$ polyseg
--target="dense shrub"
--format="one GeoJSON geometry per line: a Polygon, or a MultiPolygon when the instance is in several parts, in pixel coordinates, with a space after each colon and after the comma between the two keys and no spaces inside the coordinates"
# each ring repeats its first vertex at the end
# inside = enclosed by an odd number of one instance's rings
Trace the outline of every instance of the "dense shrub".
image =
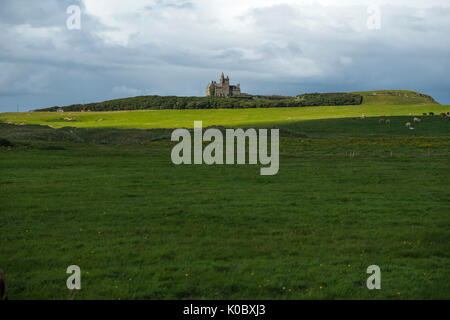
{"type": "MultiPolygon", "coordinates": [[[[281,107],[325,106],[334,105],[357,105],[362,103],[362,96],[357,94],[343,93],[314,93],[312,94],[305,94],[294,97],[278,96],[274,95],[270,96],[257,96],[247,95],[236,97],[188,97],[166,96],[143,96],[113,100],[96,103],[92,103],[83,105],[79,104],[62,107],[63,111],[106,111],[151,109],[155,110],[162,109],[207,109],[230,108],[253,108],[262,107],[266,108],[281,107]]],[[[61,107],[50,107],[39,111],[57,111],[61,107]]]]}

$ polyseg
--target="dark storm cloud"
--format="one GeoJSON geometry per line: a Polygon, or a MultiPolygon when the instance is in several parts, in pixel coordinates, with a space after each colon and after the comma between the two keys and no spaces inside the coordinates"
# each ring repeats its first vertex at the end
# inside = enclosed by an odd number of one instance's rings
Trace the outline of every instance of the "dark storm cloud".
{"type": "Polygon", "coordinates": [[[217,78],[222,70],[231,76],[232,82],[240,82],[244,92],[267,94],[275,93],[293,95],[305,92],[350,91],[391,88],[396,89],[412,89],[432,94],[442,103],[450,103],[450,86],[447,74],[450,69],[449,55],[450,7],[417,1],[395,6],[382,6],[382,29],[369,31],[366,26],[367,7],[353,2],[346,6],[336,6],[298,1],[259,1],[216,3],[219,8],[212,10],[212,2],[204,0],[190,1],[135,0],[126,2],[98,0],[47,0],[43,1],[7,0],[0,3],[0,112],[15,110],[17,105],[33,108],[101,100],[143,94],[203,95],[206,83],[217,78]],[[66,30],[67,7],[74,4],[82,8],[82,30],[66,30]]]}

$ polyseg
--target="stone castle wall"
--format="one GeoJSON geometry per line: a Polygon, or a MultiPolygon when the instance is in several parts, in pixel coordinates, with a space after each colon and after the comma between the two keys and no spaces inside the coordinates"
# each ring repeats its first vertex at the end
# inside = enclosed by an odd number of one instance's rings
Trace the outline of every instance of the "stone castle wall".
{"type": "Polygon", "coordinates": [[[237,96],[241,95],[240,86],[240,84],[234,85],[230,85],[230,81],[228,75],[225,79],[223,72],[220,79],[220,83],[213,81],[209,84],[208,85],[206,89],[206,96],[227,97],[233,96],[237,96]]]}

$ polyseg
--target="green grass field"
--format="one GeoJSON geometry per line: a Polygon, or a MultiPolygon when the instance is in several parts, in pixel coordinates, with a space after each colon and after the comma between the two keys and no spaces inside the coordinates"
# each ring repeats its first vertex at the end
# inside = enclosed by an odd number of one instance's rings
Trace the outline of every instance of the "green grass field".
{"type": "Polygon", "coordinates": [[[438,113],[450,111],[450,106],[434,105],[419,105],[415,106],[405,105],[388,106],[384,105],[359,105],[354,106],[305,107],[287,108],[226,109],[202,110],[176,110],[142,111],[96,112],[39,112],[17,113],[6,113],[0,114],[0,121],[6,122],[31,124],[50,125],[56,128],[68,126],[85,128],[94,127],[139,128],[143,129],[154,128],[174,128],[181,127],[192,128],[194,120],[202,120],[204,126],[218,125],[234,127],[241,126],[261,126],[275,124],[286,124],[304,120],[337,118],[360,117],[363,113],[367,116],[397,116],[413,114],[418,115],[431,112],[438,113]],[[66,118],[72,118],[72,120],[63,120],[66,118]]]}
{"type": "Polygon", "coordinates": [[[437,103],[432,97],[421,93],[409,90],[379,90],[377,91],[373,91],[353,92],[363,96],[362,104],[375,105],[395,106],[402,105],[428,105],[437,103]]]}
{"type": "Polygon", "coordinates": [[[426,116],[410,130],[403,124],[424,112],[448,112],[449,106],[363,106],[269,109],[116,112],[112,113],[0,113],[0,137],[9,140],[14,146],[0,148],[0,244],[0,267],[8,274],[10,299],[67,299],[66,268],[74,263],[82,269],[82,290],[74,295],[77,299],[449,299],[450,195],[449,180],[450,118],[426,116]],[[259,166],[218,165],[176,166],[171,163],[170,154],[173,143],[169,141],[171,129],[141,130],[152,128],[193,127],[193,120],[203,120],[204,125],[273,127],[280,128],[280,170],[276,176],[259,176],[259,166]],[[367,267],[374,264],[381,267],[381,290],[368,290],[365,284],[367,267]],[[390,116],[391,126],[377,122],[380,116],[390,116]],[[76,121],[63,121],[63,117],[75,117],[76,121]],[[372,117],[365,120],[357,118],[362,114],[372,117]],[[25,122],[24,126],[6,124],[25,122]]]}

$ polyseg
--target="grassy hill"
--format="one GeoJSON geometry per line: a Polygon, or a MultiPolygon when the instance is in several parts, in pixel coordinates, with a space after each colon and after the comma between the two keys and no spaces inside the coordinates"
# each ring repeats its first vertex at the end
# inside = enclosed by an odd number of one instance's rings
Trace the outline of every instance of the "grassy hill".
{"type": "MultiPolygon", "coordinates": [[[[0,180],[1,242],[9,244],[0,250],[0,263],[8,276],[9,299],[67,299],[66,267],[76,263],[82,270],[82,289],[74,299],[449,299],[449,208],[448,196],[450,135],[450,118],[422,114],[448,112],[450,107],[432,103],[423,105],[397,104],[364,104],[360,105],[282,108],[192,110],[158,110],[99,112],[36,112],[0,114],[0,180]],[[202,120],[204,126],[280,128],[280,170],[276,176],[260,176],[260,165],[175,165],[169,160],[173,144],[170,140],[172,128],[193,126],[193,120],[202,120]],[[382,290],[367,290],[365,283],[367,266],[377,264],[382,269],[382,290]],[[416,116],[421,118],[412,131],[404,125],[416,116]],[[391,124],[379,123],[380,117],[389,117],[391,124]]],[[[375,99],[388,97],[384,95],[367,96],[375,99]]]]}
{"type": "Polygon", "coordinates": [[[373,91],[355,92],[353,93],[358,94],[363,97],[362,104],[375,105],[423,105],[438,104],[431,96],[421,93],[409,90],[380,90],[378,91],[373,91]]]}
{"type": "Polygon", "coordinates": [[[67,112],[90,111],[94,111],[98,112],[107,111],[142,110],[154,110],[173,109],[178,110],[191,109],[231,109],[254,108],[272,108],[295,107],[320,106],[340,106],[365,104],[376,105],[413,105],[438,104],[433,98],[424,94],[407,90],[384,90],[380,91],[375,91],[344,93],[313,93],[301,94],[294,97],[271,95],[262,96],[260,95],[246,95],[235,97],[194,97],[160,96],[156,95],[148,96],[141,96],[104,101],[85,104],[77,104],[60,107],[58,106],[36,110],[37,111],[51,112],[62,110],[67,112]]]}
{"type": "Polygon", "coordinates": [[[202,120],[205,126],[219,125],[224,126],[248,126],[278,123],[291,123],[297,121],[321,119],[359,117],[363,114],[369,117],[382,116],[395,116],[420,115],[431,112],[437,113],[450,111],[450,107],[436,104],[413,106],[415,105],[398,105],[394,107],[386,105],[372,105],[364,104],[352,106],[334,106],[291,108],[228,109],[196,110],[154,110],[132,111],[104,112],[38,112],[16,113],[0,113],[0,122],[19,124],[36,124],[53,126],[54,128],[69,127],[104,127],[149,129],[150,128],[165,128],[192,127],[195,120],[202,120]]]}

